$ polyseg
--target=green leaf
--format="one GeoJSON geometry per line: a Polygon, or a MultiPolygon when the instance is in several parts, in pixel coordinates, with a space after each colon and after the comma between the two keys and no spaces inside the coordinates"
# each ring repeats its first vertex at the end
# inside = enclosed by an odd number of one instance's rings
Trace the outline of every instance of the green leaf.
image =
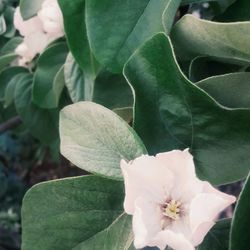
{"type": "Polygon", "coordinates": [[[250,22],[234,23],[218,23],[199,19],[191,15],[185,15],[174,27],[171,33],[171,37],[177,56],[182,60],[190,60],[201,55],[214,57],[218,60],[240,64],[250,65],[250,46],[249,48],[250,38],[249,30],[250,28],[250,22]],[[245,39],[238,39],[242,37],[245,39]]]}
{"type": "Polygon", "coordinates": [[[80,66],[83,71],[84,69],[84,74],[90,78],[95,76],[97,71],[98,71],[98,67],[96,62],[90,50],[87,34],[85,20],[85,0],[76,0],[72,1],[64,0],[57,0],[60,6],[63,14],[64,20],[64,26],[68,44],[71,52],[73,55],[76,61],[80,66]]]}
{"type": "Polygon", "coordinates": [[[15,37],[11,39],[6,43],[5,44],[1,49],[1,54],[5,55],[7,54],[14,53],[16,48],[17,48],[18,45],[22,43],[23,39],[20,37],[15,37]]]}
{"type": "Polygon", "coordinates": [[[232,226],[230,236],[230,250],[233,250],[248,249],[250,244],[249,231],[250,217],[249,213],[250,205],[250,174],[247,179],[244,187],[238,200],[235,210],[232,222],[232,226]]]}
{"type": "Polygon", "coordinates": [[[74,60],[71,54],[69,54],[66,61],[65,66],[65,80],[68,91],[71,98],[72,102],[87,101],[93,101],[106,107],[111,108],[118,108],[132,106],[133,98],[131,89],[122,74],[113,74],[107,71],[101,71],[95,79],[91,80],[86,78],[82,70],[74,60]]]}
{"type": "Polygon", "coordinates": [[[28,74],[21,78],[20,77],[20,81],[16,83],[15,94],[15,104],[17,111],[21,118],[24,124],[29,130],[31,134],[45,144],[49,144],[58,139],[58,122],[59,118],[58,117],[59,113],[57,109],[53,109],[49,110],[39,108],[39,107],[32,103],[31,99],[32,77],[33,76],[28,74]]]}
{"type": "Polygon", "coordinates": [[[146,153],[146,150],[140,139],[133,130],[121,118],[111,111],[98,104],[87,102],[81,102],[67,106],[61,111],[60,118],[61,153],[69,160],[78,167],[90,172],[111,178],[121,180],[122,176],[120,168],[120,163],[121,159],[132,160],[141,155],[146,153]]]}
{"type": "Polygon", "coordinates": [[[125,250],[134,249],[132,245],[133,240],[132,223],[131,217],[127,215],[123,214],[107,228],[84,242],[72,249],[75,250],[86,250],[84,249],[93,250],[125,250]]]}
{"type": "Polygon", "coordinates": [[[6,28],[6,24],[5,20],[4,15],[0,15],[0,35],[3,35],[5,33],[7,26],[6,28]]]}
{"type": "Polygon", "coordinates": [[[219,21],[222,22],[233,22],[246,21],[250,21],[250,1],[248,0],[238,0],[230,6],[221,16],[215,18],[219,21]]]}
{"type": "Polygon", "coordinates": [[[67,56],[66,62],[64,68],[65,80],[65,84],[68,90],[71,99],[73,103],[86,100],[90,101],[91,100],[92,100],[94,81],[86,81],[85,83],[85,79],[83,71],[78,65],[75,61],[71,53],[67,56]]]}
{"type": "Polygon", "coordinates": [[[14,37],[16,32],[16,29],[14,25],[14,18],[15,8],[11,6],[8,6],[5,11],[4,14],[4,16],[6,24],[6,30],[4,34],[5,37],[10,38],[14,37]]]}
{"type": "Polygon", "coordinates": [[[39,11],[44,0],[20,0],[20,8],[21,14],[24,20],[26,20],[36,15],[38,11],[39,11]]]}
{"type": "Polygon", "coordinates": [[[0,100],[3,101],[4,99],[5,92],[8,85],[11,80],[17,75],[21,73],[27,72],[27,69],[26,69],[22,67],[17,67],[17,66],[15,67],[10,67],[5,69],[0,72],[0,100]]]}
{"type": "Polygon", "coordinates": [[[94,176],[87,176],[83,177],[69,178],[40,184],[32,188],[26,195],[23,202],[22,213],[22,250],[50,250],[54,249],[58,250],[73,249],[79,244],[84,242],[110,226],[116,218],[123,213],[123,183],[104,179],[94,176]]]}
{"type": "Polygon", "coordinates": [[[230,231],[231,221],[230,219],[225,219],[218,221],[215,225],[209,232],[203,241],[201,245],[199,245],[198,250],[228,250],[229,244],[229,235],[230,231]]]}
{"type": "Polygon", "coordinates": [[[241,72],[239,73],[235,73],[212,77],[205,79],[197,83],[198,86],[204,90],[210,95],[217,101],[224,106],[231,108],[250,108],[250,84],[249,86],[250,78],[250,72],[241,72]]]}
{"type": "Polygon", "coordinates": [[[143,140],[150,154],[176,149],[190,148],[191,152],[194,156],[197,174],[202,179],[208,180],[214,184],[219,184],[232,182],[245,177],[248,173],[250,169],[250,161],[248,156],[250,148],[249,142],[250,138],[250,110],[244,109],[233,110],[224,108],[220,105],[203,91],[188,80],[180,70],[175,58],[170,40],[163,34],[158,34],[150,40],[134,54],[126,66],[124,71],[127,78],[134,89],[136,98],[134,120],[135,130],[143,140]]]}
{"type": "Polygon", "coordinates": [[[11,63],[15,58],[16,60],[17,55],[15,53],[11,53],[9,54],[5,54],[7,55],[0,56],[0,71],[2,71],[5,67],[6,66],[11,63]]]}
{"type": "Polygon", "coordinates": [[[182,5],[185,5],[197,3],[202,3],[214,1],[219,1],[217,0],[182,0],[182,5]]]}
{"type": "Polygon", "coordinates": [[[53,90],[56,106],[58,106],[59,101],[65,85],[64,66],[64,65],[63,65],[56,74],[54,78],[53,85],[53,90]]]}
{"type": "Polygon", "coordinates": [[[34,77],[33,94],[32,92],[33,102],[40,107],[49,109],[51,108],[55,108],[58,106],[58,102],[62,92],[64,82],[55,81],[55,78],[60,70],[66,59],[67,53],[68,53],[68,49],[65,43],[56,43],[45,50],[39,57],[36,71],[34,77]],[[53,84],[57,84],[56,86],[53,84]]]}
{"type": "Polygon", "coordinates": [[[164,11],[162,16],[162,20],[165,32],[165,34],[169,35],[170,32],[175,19],[176,13],[181,3],[181,0],[168,0],[168,3],[164,11]]]}
{"type": "Polygon", "coordinates": [[[28,70],[24,68],[20,68],[20,72],[15,72],[15,76],[14,74],[10,80],[9,80],[8,84],[5,89],[4,96],[4,107],[6,108],[11,105],[14,101],[14,97],[16,85],[20,80],[23,76],[23,75],[28,73],[28,70]]]}
{"type": "Polygon", "coordinates": [[[132,107],[119,108],[113,109],[113,113],[114,112],[125,120],[127,123],[132,124],[133,118],[133,107],[131,106],[132,107]]]}
{"type": "Polygon", "coordinates": [[[97,77],[95,81],[95,84],[93,97],[93,101],[106,107],[110,109],[128,107],[132,107],[133,105],[133,98],[132,91],[129,85],[123,75],[117,74],[113,74],[107,71],[102,71],[97,77]]]}
{"type": "Polygon", "coordinates": [[[223,75],[223,74],[236,72],[241,70],[242,66],[215,61],[215,59],[213,58],[201,56],[197,57],[191,62],[189,70],[189,78],[192,82],[196,82],[209,77],[217,75],[223,75]]]}
{"type": "MultiPolygon", "coordinates": [[[[124,64],[135,50],[154,34],[164,30],[162,22],[162,15],[168,5],[172,6],[172,0],[136,0],[138,1],[130,0],[125,1],[121,0],[114,1],[112,0],[105,0],[101,1],[97,0],[86,0],[86,23],[91,49],[99,62],[113,72],[121,72],[124,64]],[[107,33],[109,38],[107,40],[107,33]]],[[[173,12],[170,17],[174,16],[173,12]]]]}
{"type": "Polygon", "coordinates": [[[0,170],[0,187],[1,185],[0,194],[0,199],[2,199],[6,193],[8,189],[8,182],[7,177],[5,173],[4,169],[1,165],[0,170]]]}

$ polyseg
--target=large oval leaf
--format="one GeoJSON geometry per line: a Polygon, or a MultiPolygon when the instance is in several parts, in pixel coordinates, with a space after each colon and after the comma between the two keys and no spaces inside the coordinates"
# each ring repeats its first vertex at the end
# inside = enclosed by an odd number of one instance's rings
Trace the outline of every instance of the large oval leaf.
{"type": "Polygon", "coordinates": [[[78,167],[93,173],[99,174],[110,178],[122,180],[122,176],[120,168],[120,163],[121,159],[132,160],[141,155],[147,153],[141,141],[132,128],[127,125],[121,118],[111,111],[100,105],[88,102],[80,102],[75,104],[68,106],[61,111],[60,118],[61,153],[69,160],[78,167]]]}
{"type": "MultiPolygon", "coordinates": [[[[107,228],[123,213],[123,201],[124,197],[123,190],[123,183],[104,179],[93,176],[80,177],[64,179],[40,184],[32,188],[26,195],[23,202],[22,213],[22,250],[59,250],[72,249],[81,243],[88,240],[107,228]]],[[[122,239],[123,235],[116,236],[122,239]]],[[[116,250],[114,247],[109,250],[116,250]]]]}
{"type": "Polygon", "coordinates": [[[250,161],[248,156],[250,148],[249,142],[250,138],[250,110],[246,109],[231,110],[222,107],[203,91],[189,81],[180,70],[175,59],[170,41],[164,34],[159,34],[146,43],[143,47],[136,52],[125,67],[125,74],[134,89],[136,98],[135,107],[135,129],[143,140],[150,153],[156,153],[170,150],[178,148],[190,148],[195,160],[197,174],[202,179],[208,180],[214,184],[220,184],[234,181],[245,177],[248,173],[250,169],[250,161]]]}
{"type": "MultiPolygon", "coordinates": [[[[117,72],[121,72],[124,64],[135,50],[154,34],[164,30],[162,22],[162,15],[166,7],[171,6],[172,0],[136,0],[138,1],[130,0],[125,1],[123,0],[101,0],[86,0],[86,20],[88,36],[92,50],[98,61],[112,71],[117,72]]],[[[170,17],[174,17],[173,13],[171,13],[170,17]]],[[[173,9],[175,14],[176,10],[173,9]]]]}

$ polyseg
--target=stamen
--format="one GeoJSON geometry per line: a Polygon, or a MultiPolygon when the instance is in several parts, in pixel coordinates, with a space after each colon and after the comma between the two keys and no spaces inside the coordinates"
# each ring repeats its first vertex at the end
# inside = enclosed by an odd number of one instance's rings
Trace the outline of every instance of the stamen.
{"type": "Polygon", "coordinates": [[[181,203],[180,202],[173,199],[169,202],[165,202],[163,206],[162,205],[163,210],[162,214],[167,217],[173,220],[178,220],[180,217],[181,208],[180,210],[181,203]]]}

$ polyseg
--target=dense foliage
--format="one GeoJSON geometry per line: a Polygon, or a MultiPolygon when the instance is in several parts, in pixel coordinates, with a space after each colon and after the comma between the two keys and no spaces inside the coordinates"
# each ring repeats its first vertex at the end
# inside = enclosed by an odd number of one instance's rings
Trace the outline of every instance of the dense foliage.
{"type": "MultiPolygon", "coordinates": [[[[221,220],[214,226],[197,250],[239,250],[248,249],[250,239],[247,226],[250,222],[249,209],[250,182],[247,178],[250,168],[250,84],[250,0],[58,0],[63,19],[63,32],[48,40],[44,49],[25,61],[20,61],[20,45],[27,45],[26,35],[16,29],[13,19],[17,5],[24,21],[38,16],[43,21],[40,12],[45,0],[28,0],[12,1],[0,0],[0,121],[15,126],[10,133],[0,138],[12,143],[13,138],[18,138],[16,154],[20,163],[23,153],[18,146],[26,140],[30,142],[29,154],[37,155],[28,165],[34,165],[49,152],[54,161],[59,161],[60,153],[72,163],[91,175],[63,179],[41,183],[30,189],[24,199],[22,209],[22,250],[104,249],[109,250],[134,250],[131,218],[123,212],[124,188],[120,164],[121,158],[130,161],[143,154],[155,155],[160,152],[189,148],[193,156],[198,177],[217,186],[246,180],[232,219],[221,220]]],[[[0,223],[3,217],[6,225],[19,229],[20,214],[20,201],[28,186],[15,179],[15,170],[0,166],[0,203],[0,223]],[[7,192],[13,192],[18,196],[14,202],[4,200],[7,192]]]]}

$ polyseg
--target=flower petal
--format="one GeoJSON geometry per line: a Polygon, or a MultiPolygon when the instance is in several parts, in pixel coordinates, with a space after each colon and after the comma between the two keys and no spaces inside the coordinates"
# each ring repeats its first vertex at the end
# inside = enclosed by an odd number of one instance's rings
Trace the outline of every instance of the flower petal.
{"type": "Polygon", "coordinates": [[[162,250],[163,250],[168,246],[175,250],[195,250],[194,246],[185,238],[183,234],[178,233],[174,233],[174,232],[169,230],[166,230],[159,232],[155,238],[149,243],[149,246],[156,246],[162,250]]]}
{"type": "Polygon", "coordinates": [[[165,167],[173,172],[175,179],[174,181],[176,184],[175,188],[171,192],[174,199],[179,200],[183,202],[188,202],[198,193],[202,192],[203,185],[201,181],[196,177],[195,168],[193,160],[193,156],[189,152],[187,148],[183,151],[179,150],[175,150],[168,152],[157,154],[156,157],[165,167]]]}
{"type": "Polygon", "coordinates": [[[15,11],[14,18],[14,24],[15,28],[19,30],[20,34],[23,36],[27,36],[35,32],[42,32],[43,30],[43,28],[41,20],[36,16],[29,19],[25,21],[23,19],[20,12],[20,8],[18,6],[15,11]]]}
{"type": "Polygon", "coordinates": [[[28,46],[30,53],[34,55],[33,57],[37,54],[41,53],[47,46],[50,42],[48,35],[42,32],[37,32],[25,37],[24,39],[24,43],[28,46]]]}
{"type": "Polygon", "coordinates": [[[57,1],[58,0],[45,0],[42,5],[41,9],[38,13],[38,17],[39,17],[43,25],[44,30],[52,36],[58,38],[64,35],[64,31],[63,18],[61,10],[57,1]]]}
{"type": "Polygon", "coordinates": [[[204,181],[204,191],[209,193],[201,193],[196,196],[192,201],[190,205],[190,225],[192,233],[193,242],[195,246],[201,243],[207,233],[212,227],[214,225],[214,221],[220,212],[224,210],[228,206],[234,202],[235,202],[235,197],[230,195],[225,194],[215,189],[208,183],[204,181]]]}
{"type": "Polygon", "coordinates": [[[141,248],[146,247],[152,238],[161,231],[161,214],[160,207],[156,204],[141,197],[140,197],[136,199],[135,204],[135,211],[133,217],[133,228],[135,240],[134,238],[134,244],[136,248],[141,248]]]}
{"type": "Polygon", "coordinates": [[[140,196],[159,203],[163,203],[168,196],[167,190],[170,190],[173,184],[173,176],[171,172],[163,166],[157,162],[156,158],[152,156],[144,155],[127,164],[123,159],[121,162],[121,167],[122,171],[125,181],[125,196],[124,207],[127,214],[133,214],[134,210],[134,203],[136,198],[140,196]]]}

